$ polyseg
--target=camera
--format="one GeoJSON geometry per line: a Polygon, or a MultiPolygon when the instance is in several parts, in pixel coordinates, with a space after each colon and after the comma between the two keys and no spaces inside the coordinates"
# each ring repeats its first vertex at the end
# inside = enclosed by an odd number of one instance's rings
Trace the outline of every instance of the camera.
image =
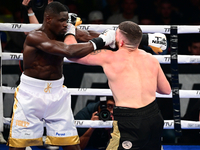
{"type": "Polygon", "coordinates": [[[107,120],[112,120],[110,111],[107,109],[107,104],[106,97],[100,97],[100,111],[98,115],[100,120],[106,121],[107,120]]]}
{"type": "Polygon", "coordinates": [[[48,0],[31,0],[28,5],[31,7],[32,7],[33,11],[35,11],[44,10],[45,8],[48,4],[48,0]]]}

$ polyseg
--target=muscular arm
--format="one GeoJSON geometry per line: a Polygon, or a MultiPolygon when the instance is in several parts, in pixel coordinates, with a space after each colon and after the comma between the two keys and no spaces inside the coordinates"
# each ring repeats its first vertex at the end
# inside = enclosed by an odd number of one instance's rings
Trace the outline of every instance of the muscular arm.
{"type": "Polygon", "coordinates": [[[161,68],[159,64],[158,63],[159,67],[158,70],[157,85],[157,91],[155,91],[161,94],[170,94],[171,92],[171,88],[169,83],[166,77],[161,68]]]}
{"type": "Polygon", "coordinates": [[[70,58],[79,58],[84,56],[90,53],[94,50],[94,48],[91,42],[75,44],[71,44],[69,45],[65,44],[65,43],[54,40],[49,39],[46,35],[46,34],[40,31],[33,31],[28,35],[26,40],[25,42],[26,46],[34,47],[43,51],[47,53],[59,56],[70,58]]]}
{"type": "Polygon", "coordinates": [[[110,50],[104,49],[100,49],[102,50],[96,50],[89,54],[84,57],[76,59],[77,58],[73,59],[75,58],[71,58],[68,60],[74,61],[74,62],[86,65],[93,65],[102,66],[102,68],[105,64],[110,62],[111,60],[112,62],[112,55],[114,52],[110,50]]]}
{"type": "Polygon", "coordinates": [[[76,40],[80,42],[86,42],[90,40],[99,36],[99,33],[94,31],[90,31],[82,30],[77,28],[76,31],[76,40]]]}

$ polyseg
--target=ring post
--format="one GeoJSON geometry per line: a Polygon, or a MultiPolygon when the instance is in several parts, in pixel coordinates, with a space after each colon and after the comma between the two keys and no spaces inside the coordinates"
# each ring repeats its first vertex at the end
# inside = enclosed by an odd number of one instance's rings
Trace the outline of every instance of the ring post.
{"type": "Polygon", "coordinates": [[[1,35],[0,37],[0,132],[4,131],[3,130],[3,116],[4,118],[3,113],[3,97],[2,94],[3,96],[2,87],[2,50],[1,39],[1,35]]]}
{"type": "Polygon", "coordinates": [[[179,88],[179,80],[178,63],[178,41],[177,26],[173,25],[172,25],[170,29],[170,38],[171,56],[171,79],[172,97],[173,105],[174,123],[174,127],[175,135],[176,137],[180,137],[182,135],[181,124],[180,106],[179,88]]]}

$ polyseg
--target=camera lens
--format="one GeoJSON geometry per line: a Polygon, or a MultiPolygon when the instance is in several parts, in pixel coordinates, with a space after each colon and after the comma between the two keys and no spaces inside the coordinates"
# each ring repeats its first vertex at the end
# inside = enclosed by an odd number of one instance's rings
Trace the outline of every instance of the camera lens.
{"type": "Polygon", "coordinates": [[[99,114],[99,119],[102,120],[106,121],[107,120],[111,120],[110,117],[110,112],[106,109],[102,110],[99,114]]]}
{"type": "Polygon", "coordinates": [[[48,4],[48,0],[31,0],[32,4],[32,7],[33,11],[38,11],[46,9],[45,8],[48,4]]]}
{"type": "Polygon", "coordinates": [[[42,0],[36,0],[35,3],[35,7],[39,8],[43,7],[44,3],[44,1],[42,0]]]}

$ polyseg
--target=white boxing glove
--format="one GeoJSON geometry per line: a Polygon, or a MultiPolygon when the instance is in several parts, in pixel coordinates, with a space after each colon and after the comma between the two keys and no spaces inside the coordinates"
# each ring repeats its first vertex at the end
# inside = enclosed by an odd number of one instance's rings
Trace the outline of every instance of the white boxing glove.
{"type": "Polygon", "coordinates": [[[82,21],[80,17],[78,17],[78,15],[74,13],[68,13],[68,17],[69,17],[67,22],[72,24],[76,27],[80,25],[81,23],[82,25],[82,21]]]}
{"type": "Polygon", "coordinates": [[[105,46],[108,46],[114,49],[115,47],[116,49],[115,40],[115,32],[116,34],[115,30],[108,29],[106,30],[99,35],[99,37],[101,37],[105,43],[105,46]]]}
{"type": "Polygon", "coordinates": [[[67,23],[67,31],[64,36],[66,37],[66,36],[70,34],[75,36],[76,32],[76,28],[73,24],[69,23],[67,23]]]}
{"type": "Polygon", "coordinates": [[[109,46],[114,49],[116,47],[115,44],[115,30],[108,29],[106,30],[100,34],[98,38],[95,38],[89,41],[93,42],[92,43],[94,47],[94,50],[99,49],[100,49],[104,46],[109,46]]]}
{"type": "Polygon", "coordinates": [[[166,34],[159,33],[156,33],[152,34],[148,34],[148,47],[149,45],[156,54],[162,53],[165,49],[166,51],[167,45],[167,39],[165,35],[166,34]]]}

